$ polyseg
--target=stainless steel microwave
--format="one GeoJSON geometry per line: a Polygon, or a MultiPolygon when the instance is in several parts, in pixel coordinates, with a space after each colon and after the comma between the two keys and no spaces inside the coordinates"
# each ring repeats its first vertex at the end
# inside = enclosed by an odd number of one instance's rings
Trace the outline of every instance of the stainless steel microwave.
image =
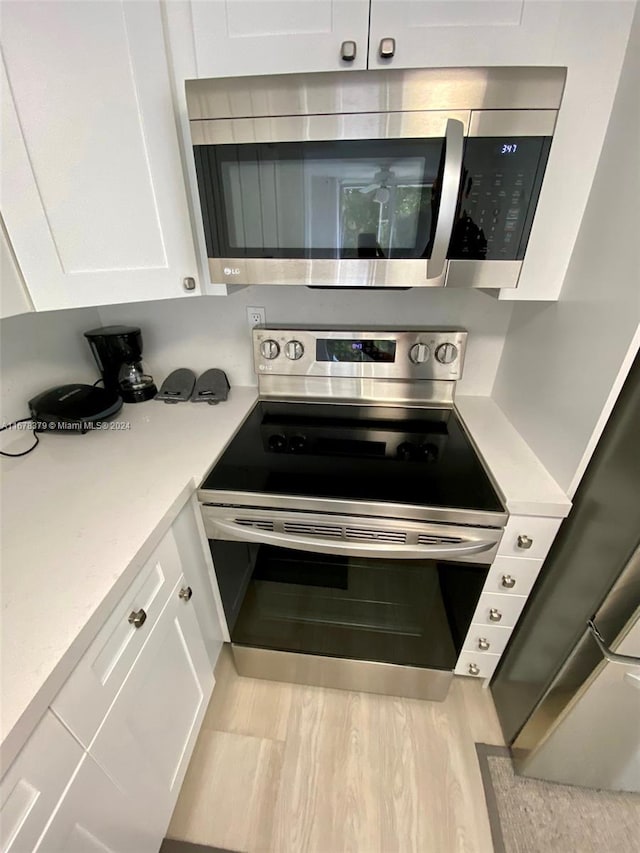
{"type": "Polygon", "coordinates": [[[517,286],[545,170],[565,80],[565,69],[500,67],[370,71],[193,80],[185,83],[201,210],[212,282],[236,284],[290,284],[327,287],[388,287],[443,286],[504,288],[517,286]]]}

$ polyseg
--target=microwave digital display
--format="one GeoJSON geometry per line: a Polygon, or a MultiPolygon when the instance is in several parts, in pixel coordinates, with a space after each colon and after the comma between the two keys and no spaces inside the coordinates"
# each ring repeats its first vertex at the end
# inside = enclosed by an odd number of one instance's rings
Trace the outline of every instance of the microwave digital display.
{"type": "Polygon", "coordinates": [[[316,344],[316,361],[327,362],[325,361],[350,363],[359,362],[386,362],[391,363],[395,362],[396,342],[392,340],[317,339],[316,344]]]}

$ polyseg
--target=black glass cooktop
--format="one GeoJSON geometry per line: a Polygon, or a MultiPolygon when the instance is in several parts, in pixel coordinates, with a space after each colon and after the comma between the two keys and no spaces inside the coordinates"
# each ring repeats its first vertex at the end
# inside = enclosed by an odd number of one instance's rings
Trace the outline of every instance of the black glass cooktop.
{"type": "Polygon", "coordinates": [[[261,402],[257,403],[203,484],[204,489],[364,501],[501,512],[505,510],[454,412],[449,409],[420,409],[317,403],[261,402]]]}

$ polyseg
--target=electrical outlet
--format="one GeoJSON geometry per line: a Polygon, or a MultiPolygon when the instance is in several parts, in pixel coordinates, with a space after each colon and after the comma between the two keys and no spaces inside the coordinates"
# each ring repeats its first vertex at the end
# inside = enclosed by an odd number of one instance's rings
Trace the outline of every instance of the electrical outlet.
{"type": "Polygon", "coordinates": [[[266,321],[266,315],[264,307],[254,307],[248,306],[246,310],[247,312],[247,322],[250,327],[254,327],[260,325],[264,325],[266,321]]]}

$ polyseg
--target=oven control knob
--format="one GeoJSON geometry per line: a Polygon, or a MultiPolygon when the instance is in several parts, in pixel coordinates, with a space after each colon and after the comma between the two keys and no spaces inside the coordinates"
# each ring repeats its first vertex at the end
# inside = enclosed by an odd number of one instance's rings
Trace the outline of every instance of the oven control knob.
{"type": "Polygon", "coordinates": [[[268,442],[268,446],[270,450],[278,452],[283,452],[286,448],[286,444],[287,444],[285,436],[281,434],[274,434],[269,437],[268,442]]]}
{"type": "Polygon", "coordinates": [[[301,342],[296,340],[291,340],[286,343],[285,348],[285,353],[287,357],[291,360],[297,360],[301,358],[304,353],[304,348],[301,342]]]}
{"type": "Polygon", "coordinates": [[[437,347],[435,355],[438,362],[442,364],[450,364],[455,360],[458,354],[458,349],[453,343],[444,343],[437,347]]]}
{"type": "Polygon", "coordinates": [[[276,358],[279,354],[280,348],[277,342],[272,339],[267,339],[262,342],[260,346],[260,352],[265,359],[271,360],[276,358]]]}
{"type": "Polygon", "coordinates": [[[305,449],[307,444],[307,438],[303,435],[293,435],[289,441],[289,447],[290,451],[295,452],[300,452],[305,449]]]}
{"type": "Polygon", "coordinates": [[[420,343],[416,343],[410,348],[409,355],[410,360],[415,364],[420,364],[424,363],[428,360],[430,353],[429,347],[427,345],[420,343]]]}

